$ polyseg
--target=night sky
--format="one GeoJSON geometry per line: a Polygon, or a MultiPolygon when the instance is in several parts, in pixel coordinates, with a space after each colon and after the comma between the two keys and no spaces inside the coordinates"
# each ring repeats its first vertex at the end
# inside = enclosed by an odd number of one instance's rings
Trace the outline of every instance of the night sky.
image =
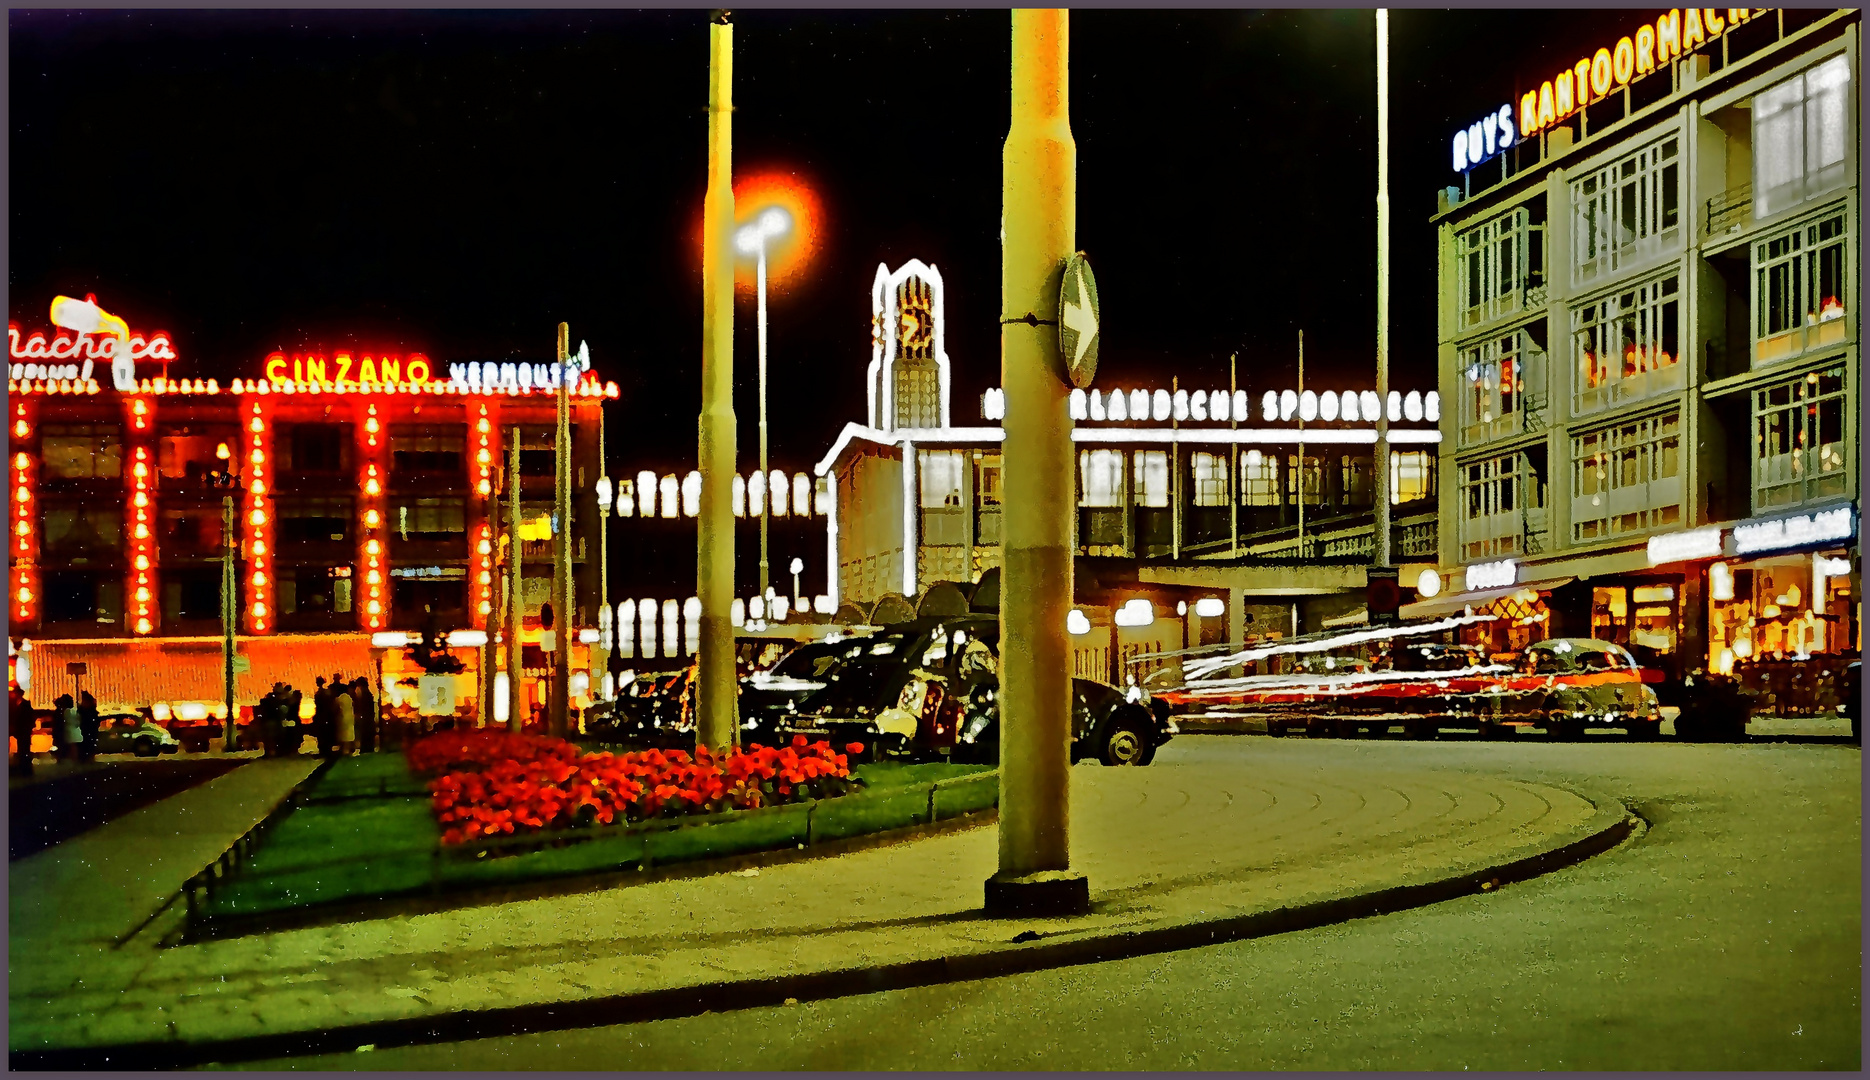
{"type": "MultiPolygon", "coordinates": [[[[560,319],[623,393],[611,420],[610,459],[630,467],[687,468],[693,457],[701,337],[698,222],[706,175],[707,12],[11,12],[11,319],[41,329],[51,295],[92,293],[134,327],[174,333],[184,375],[255,376],[270,349],[421,349],[439,362],[548,357],[560,319]]],[[[1374,353],[1374,19],[1370,11],[1079,11],[1072,18],[1072,125],[1079,153],[1078,243],[1096,267],[1105,314],[1100,385],[1226,385],[1229,352],[1239,352],[1242,385],[1254,391],[1290,385],[1298,329],[1305,328],[1308,387],[1368,386],[1374,353]]],[[[1006,12],[736,11],[735,174],[788,173],[818,193],[822,243],[770,307],[774,464],[801,469],[822,455],[844,422],[862,419],[875,265],[920,257],[943,270],[957,423],[978,422],[978,393],[998,381],[999,199],[1009,103],[1009,20],[1006,12]]],[[[1450,135],[1598,41],[1615,41],[1638,12],[1399,11],[1392,16],[1393,386],[1428,388],[1434,368],[1433,192],[1458,180],[1447,165],[1450,135]]],[[[753,304],[742,302],[736,321],[742,459],[755,450],[753,304]]]]}

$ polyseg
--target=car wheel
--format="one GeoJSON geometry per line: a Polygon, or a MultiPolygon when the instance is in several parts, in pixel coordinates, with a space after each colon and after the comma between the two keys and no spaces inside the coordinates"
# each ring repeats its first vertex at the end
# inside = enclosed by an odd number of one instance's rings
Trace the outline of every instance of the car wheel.
{"type": "Polygon", "coordinates": [[[135,741],[133,751],[137,757],[150,757],[157,756],[158,750],[154,741],[148,738],[140,738],[135,741]]]}
{"type": "Polygon", "coordinates": [[[1101,744],[1099,758],[1106,766],[1140,765],[1146,764],[1150,757],[1150,740],[1135,718],[1118,713],[1109,720],[1101,744]]]}
{"type": "Polygon", "coordinates": [[[1439,722],[1436,718],[1424,717],[1413,720],[1405,726],[1406,735],[1412,739],[1426,741],[1435,739],[1438,734],[1439,722]]]}
{"type": "Polygon", "coordinates": [[[1632,741],[1654,741],[1658,739],[1660,734],[1660,720],[1655,721],[1633,721],[1627,725],[1628,735],[1632,741]]]}
{"type": "Polygon", "coordinates": [[[1277,721],[1268,721],[1267,728],[1267,735],[1274,737],[1285,737],[1287,734],[1287,728],[1281,723],[1277,721]]]}

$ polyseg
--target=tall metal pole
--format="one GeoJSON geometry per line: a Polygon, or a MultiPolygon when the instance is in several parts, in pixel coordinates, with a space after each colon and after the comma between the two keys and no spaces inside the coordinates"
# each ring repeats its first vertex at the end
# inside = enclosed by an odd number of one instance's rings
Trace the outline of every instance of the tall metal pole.
{"type": "Polygon", "coordinates": [[[549,732],[556,737],[565,738],[569,727],[569,689],[571,644],[577,637],[572,608],[571,483],[571,443],[569,429],[569,327],[562,321],[557,330],[556,359],[559,373],[557,399],[555,445],[555,514],[557,525],[554,537],[553,584],[553,604],[557,618],[554,630],[553,677],[550,692],[549,732]]]}
{"type": "Polygon", "coordinates": [[[233,754],[238,748],[236,731],[234,698],[237,607],[237,580],[235,570],[236,541],[234,523],[234,505],[232,496],[223,496],[223,543],[221,595],[221,613],[223,626],[224,676],[224,752],[233,754]]]}
{"type": "Polygon", "coordinates": [[[726,11],[714,13],[710,24],[709,167],[704,209],[702,387],[702,409],[699,419],[699,467],[702,477],[702,501],[698,523],[697,595],[702,606],[696,682],[697,743],[719,753],[728,751],[738,729],[733,632],[729,614],[734,592],[734,525],[731,502],[731,479],[736,469],[736,419],[733,407],[733,249],[734,202],[731,176],[732,26],[726,11]]]}
{"type": "Polygon", "coordinates": [[[767,340],[768,328],[766,290],[767,267],[766,254],[766,235],[761,231],[757,259],[757,321],[759,412],[759,466],[762,489],[766,490],[761,506],[758,592],[762,605],[766,605],[769,586],[769,521],[773,495],[770,485],[768,454],[767,391],[767,340]]]}
{"type": "MultiPolygon", "coordinates": [[[[1229,490],[1232,494],[1230,501],[1230,556],[1239,557],[1239,508],[1244,494],[1239,465],[1240,461],[1240,451],[1238,441],[1230,442],[1230,474],[1229,490]]],[[[1231,407],[1238,396],[1237,367],[1237,352],[1230,355],[1230,431],[1237,431],[1239,424],[1238,412],[1231,407]]]]}
{"type": "Polygon", "coordinates": [[[1070,871],[1068,833],[1071,653],[1065,625],[1073,594],[1073,470],[1067,390],[1058,344],[1059,293],[1063,268],[1075,245],[1075,144],[1068,121],[1068,14],[1064,9],[1012,11],[1011,122],[1003,153],[1002,384],[1005,388],[1003,567],[1001,618],[1001,788],[998,871],[986,884],[987,910],[996,914],[1061,913],[1088,910],[1088,882],[1070,871]]]}
{"type": "Polygon", "coordinates": [[[505,640],[508,680],[509,732],[521,733],[525,720],[527,696],[524,691],[522,634],[524,606],[522,586],[521,493],[520,465],[522,440],[520,427],[516,425],[510,429],[509,461],[506,478],[508,499],[507,516],[508,555],[505,640]]]}
{"type": "Polygon", "coordinates": [[[604,410],[600,403],[598,410],[598,461],[599,473],[604,479],[609,500],[600,502],[600,515],[598,524],[599,596],[600,625],[611,625],[612,631],[608,642],[599,643],[603,658],[602,670],[593,669],[592,680],[594,686],[601,686],[604,678],[609,672],[609,659],[616,651],[617,630],[608,597],[608,534],[613,507],[612,503],[617,497],[615,486],[609,478],[608,471],[604,410]]]}
{"type": "Polygon", "coordinates": [[[1389,195],[1387,162],[1389,115],[1388,9],[1378,9],[1376,13],[1378,158],[1377,167],[1377,328],[1376,339],[1378,412],[1374,453],[1375,489],[1373,564],[1380,567],[1391,566],[1390,465],[1388,433],[1389,365],[1389,195]]]}
{"type": "MultiPolygon", "coordinates": [[[[486,728],[493,725],[497,685],[496,661],[498,636],[504,615],[499,589],[488,588],[490,608],[485,624],[485,640],[479,651],[479,678],[476,727],[486,728]]],[[[501,532],[499,492],[496,488],[483,497],[484,517],[489,533],[490,552],[487,563],[491,573],[499,564],[500,537],[501,532]]]]}
{"type": "MultiPolygon", "coordinates": [[[[1297,502],[1297,558],[1302,562],[1305,558],[1305,500],[1304,485],[1307,475],[1306,459],[1303,437],[1305,420],[1301,407],[1298,429],[1296,490],[1297,502]]],[[[1302,327],[1298,332],[1298,347],[1297,392],[1302,405],[1304,391],[1303,332],[1302,327]]]]}

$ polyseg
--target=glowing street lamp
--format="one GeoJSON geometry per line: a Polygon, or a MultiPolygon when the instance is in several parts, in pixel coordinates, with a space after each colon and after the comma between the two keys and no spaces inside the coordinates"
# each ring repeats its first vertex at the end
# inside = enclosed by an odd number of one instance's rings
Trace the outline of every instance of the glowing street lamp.
{"type": "MultiPolygon", "coordinates": [[[[736,245],[742,253],[756,258],[757,320],[759,409],[759,467],[762,478],[768,475],[767,379],[767,242],[787,233],[792,225],[791,216],[784,208],[774,206],[762,211],[754,222],[740,228],[736,235],[736,245]]],[[[762,501],[760,520],[759,592],[763,596],[767,593],[769,581],[768,530],[771,497],[762,501]]]]}

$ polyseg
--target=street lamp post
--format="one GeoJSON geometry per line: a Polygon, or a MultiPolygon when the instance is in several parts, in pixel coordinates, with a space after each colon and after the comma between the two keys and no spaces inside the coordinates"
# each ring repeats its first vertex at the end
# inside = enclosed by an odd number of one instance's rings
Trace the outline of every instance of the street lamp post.
{"type": "Polygon", "coordinates": [[[802,611],[802,600],[801,577],[803,566],[803,560],[795,556],[791,561],[789,567],[793,580],[793,607],[802,611]]]}
{"type": "MultiPolygon", "coordinates": [[[[596,482],[596,492],[599,506],[598,553],[600,571],[599,578],[600,594],[599,609],[600,625],[611,628],[610,635],[599,643],[604,659],[605,674],[594,674],[600,685],[610,666],[610,657],[614,654],[616,634],[608,598],[608,532],[614,493],[612,480],[605,474],[596,482]]],[[[599,445],[599,461],[604,461],[604,435],[600,412],[599,445]]],[[[612,695],[607,693],[603,696],[608,700],[612,695]]]]}
{"type": "Polygon", "coordinates": [[[741,253],[756,256],[757,334],[759,414],[759,471],[762,487],[767,489],[761,503],[760,524],[759,595],[767,596],[769,580],[769,550],[768,533],[770,510],[773,497],[768,466],[767,381],[767,242],[787,232],[791,224],[789,215],[782,208],[774,207],[761,212],[755,222],[737,231],[736,243],[741,253]]]}

